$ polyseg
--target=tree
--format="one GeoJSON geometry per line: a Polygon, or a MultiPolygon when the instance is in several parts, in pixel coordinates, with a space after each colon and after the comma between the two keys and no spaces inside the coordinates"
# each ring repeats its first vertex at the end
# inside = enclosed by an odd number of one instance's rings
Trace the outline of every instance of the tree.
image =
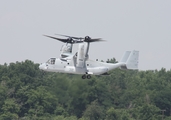
{"type": "Polygon", "coordinates": [[[14,119],[18,119],[19,118],[18,114],[20,110],[20,106],[16,103],[14,99],[7,99],[2,107],[3,114],[0,116],[0,118],[7,120],[10,119],[8,120],[14,119]]]}
{"type": "Polygon", "coordinates": [[[105,62],[110,63],[117,63],[118,61],[117,62],[115,58],[111,58],[113,59],[109,59],[105,62]]]}
{"type": "Polygon", "coordinates": [[[106,115],[106,119],[104,120],[117,120],[119,117],[119,115],[117,111],[112,107],[111,108],[107,110],[106,115]]]}
{"type": "Polygon", "coordinates": [[[154,98],[154,102],[156,106],[160,108],[162,110],[166,110],[165,113],[165,115],[169,116],[171,112],[171,94],[170,90],[171,90],[170,88],[167,88],[163,89],[164,90],[158,92],[154,98]]]}
{"type": "Polygon", "coordinates": [[[102,120],[104,115],[103,110],[99,105],[96,99],[95,101],[94,101],[89,105],[87,107],[83,114],[83,117],[87,118],[85,119],[96,120],[102,120]]]}
{"type": "Polygon", "coordinates": [[[57,98],[46,90],[45,87],[41,86],[39,87],[35,90],[31,89],[31,90],[26,93],[28,94],[26,94],[28,98],[26,102],[25,106],[28,106],[29,109],[28,112],[31,116],[43,116],[45,114],[53,114],[58,104],[57,98]]]}
{"type": "Polygon", "coordinates": [[[68,108],[67,108],[69,113],[71,114],[69,115],[75,115],[80,118],[81,117],[84,110],[85,110],[88,103],[87,96],[88,96],[88,92],[87,92],[89,88],[88,89],[87,81],[80,80],[80,78],[72,81],[71,80],[71,84],[68,90],[68,93],[70,98],[67,103],[68,103],[68,108]]]}
{"type": "MultiPolygon", "coordinates": [[[[125,70],[117,69],[110,71],[110,76],[94,76],[90,79],[82,80],[80,75],[74,75],[54,73],[44,73],[38,69],[39,64],[35,64],[35,63],[29,60],[24,60],[26,61],[0,65],[0,119],[5,120],[17,119],[24,120],[45,120],[50,119],[71,120],[94,120],[99,119],[108,120],[112,119],[121,120],[138,120],[136,119],[147,120],[145,119],[153,120],[162,119],[162,114],[161,110],[166,110],[163,117],[168,120],[170,119],[171,109],[171,93],[170,95],[171,87],[171,70],[167,71],[163,68],[160,70],[153,70],[141,71],[125,70]]],[[[107,62],[116,61],[115,59],[109,59],[107,62]]]]}
{"type": "Polygon", "coordinates": [[[136,109],[138,112],[138,118],[136,119],[147,120],[161,120],[161,116],[159,115],[160,109],[154,105],[149,104],[145,104],[142,106],[137,107],[137,109],[136,109]]]}

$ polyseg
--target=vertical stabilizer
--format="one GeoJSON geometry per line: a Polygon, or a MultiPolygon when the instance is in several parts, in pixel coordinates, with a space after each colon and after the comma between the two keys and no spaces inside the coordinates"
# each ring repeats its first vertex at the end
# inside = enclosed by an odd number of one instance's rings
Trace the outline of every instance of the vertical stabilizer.
{"type": "Polygon", "coordinates": [[[130,54],[126,62],[126,68],[129,69],[138,69],[138,63],[139,55],[139,51],[137,51],[133,50],[130,54]]]}
{"type": "Polygon", "coordinates": [[[125,51],[125,52],[120,61],[120,62],[125,63],[127,62],[125,61],[127,61],[129,56],[131,52],[132,51],[125,51]]]}

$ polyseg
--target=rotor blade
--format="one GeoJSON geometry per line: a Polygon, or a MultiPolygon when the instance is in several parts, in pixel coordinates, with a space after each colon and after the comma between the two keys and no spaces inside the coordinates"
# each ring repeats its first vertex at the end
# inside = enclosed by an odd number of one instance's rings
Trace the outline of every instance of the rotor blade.
{"type": "Polygon", "coordinates": [[[63,39],[50,36],[46,35],[44,35],[44,36],[54,39],[58,40],[65,43],[72,43],[70,44],[81,43],[85,41],[81,41],[73,40],[71,41],[67,39],[63,39]]]}
{"type": "Polygon", "coordinates": [[[89,40],[96,40],[94,41],[98,40],[96,41],[101,40],[102,40],[102,38],[92,38],[89,40]]]}
{"type": "Polygon", "coordinates": [[[69,37],[75,39],[83,39],[85,38],[79,37],[75,37],[66,35],[58,34],[54,34],[57,35],[67,37],[69,37]]]}
{"type": "Polygon", "coordinates": [[[106,41],[101,39],[101,38],[94,38],[96,39],[84,40],[86,42],[99,42],[106,41]]]}
{"type": "Polygon", "coordinates": [[[50,36],[46,35],[44,35],[44,36],[54,39],[58,40],[65,43],[69,40],[66,39],[63,39],[50,36]]]}

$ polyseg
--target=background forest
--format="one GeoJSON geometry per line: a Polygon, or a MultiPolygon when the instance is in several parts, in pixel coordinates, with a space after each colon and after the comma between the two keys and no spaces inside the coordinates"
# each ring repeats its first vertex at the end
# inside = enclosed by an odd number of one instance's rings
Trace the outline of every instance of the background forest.
{"type": "MultiPolygon", "coordinates": [[[[161,70],[147,71],[140,71],[124,70],[116,69],[110,72],[110,76],[94,76],[90,79],[81,79],[81,75],[76,75],[53,73],[45,73],[39,70],[38,65],[29,60],[25,60],[27,61],[0,65],[0,120],[163,120],[171,120],[171,70],[167,71],[163,67],[161,70]]],[[[114,62],[113,59],[107,61],[110,62],[114,62]]]]}

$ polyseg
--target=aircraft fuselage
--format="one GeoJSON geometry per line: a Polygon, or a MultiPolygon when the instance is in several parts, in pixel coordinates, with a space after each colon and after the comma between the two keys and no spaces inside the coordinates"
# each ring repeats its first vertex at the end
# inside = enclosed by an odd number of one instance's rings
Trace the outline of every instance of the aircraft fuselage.
{"type": "Polygon", "coordinates": [[[76,63],[71,59],[64,60],[59,58],[53,59],[55,59],[55,63],[51,63],[47,62],[40,65],[39,68],[45,71],[52,72],[64,73],[81,74],[90,74],[99,75],[107,72],[112,69],[122,66],[126,65],[123,63],[119,63],[113,64],[101,62],[97,61],[89,60],[86,61],[84,66],[82,67],[77,67],[76,63]]]}

